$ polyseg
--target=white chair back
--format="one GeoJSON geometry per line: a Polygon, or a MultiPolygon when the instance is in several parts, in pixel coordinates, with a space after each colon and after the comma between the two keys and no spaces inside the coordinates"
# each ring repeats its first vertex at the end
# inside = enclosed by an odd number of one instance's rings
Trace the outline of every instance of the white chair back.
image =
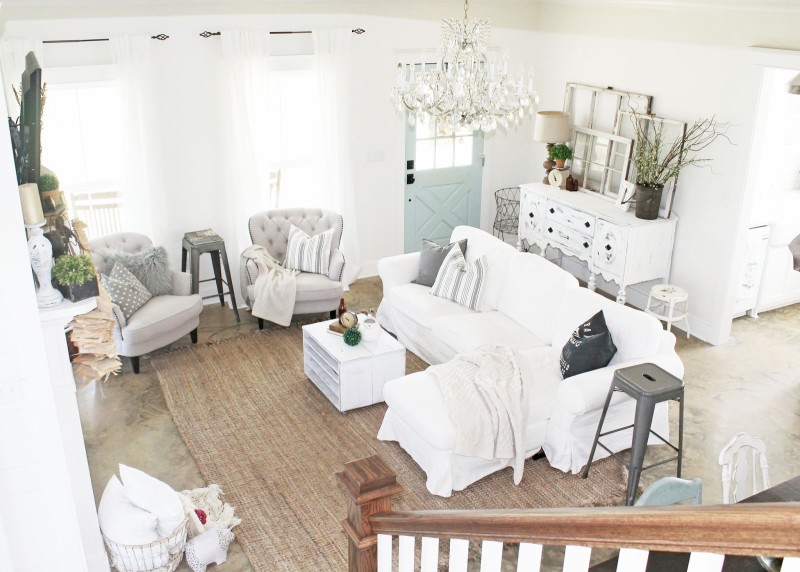
{"type": "Polygon", "coordinates": [[[723,503],[728,504],[737,502],[770,487],[765,443],[761,438],[743,433],[739,433],[720,451],[719,462],[722,468],[723,503]]]}

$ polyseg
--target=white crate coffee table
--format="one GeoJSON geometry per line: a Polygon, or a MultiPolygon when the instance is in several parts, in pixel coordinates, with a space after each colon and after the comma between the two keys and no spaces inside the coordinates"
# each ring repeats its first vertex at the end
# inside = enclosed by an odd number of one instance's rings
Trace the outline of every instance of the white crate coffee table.
{"type": "Polygon", "coordinates": [[[341,336],[330,332],[328,325],[334,321],[332,320],[303,326],[304,371],[309,378],[334,405],[341,412],[381,402],[383,401],[383,385],[388,381],[405,375],[405,348],[394,338],[383,330],[377,340],[369,342],[363,341],[355,346],[348,346],[341,336]]]}

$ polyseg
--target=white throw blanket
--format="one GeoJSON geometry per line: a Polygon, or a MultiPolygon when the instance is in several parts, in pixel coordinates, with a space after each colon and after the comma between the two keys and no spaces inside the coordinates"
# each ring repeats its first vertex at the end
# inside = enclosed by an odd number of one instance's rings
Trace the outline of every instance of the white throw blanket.
{"type": "Polygon", "coordinates": [[[451,420],[455,427],[456,438],[455,453],[460,455],[475,456],[486,459],[512,459],[515,485],[521,481],[525,458],[525,429],[527,424],[529,376],[523,359],[517,360],[514,351],[503,345],[484,345],[471,352],[457,355],[447,363],[429,367],[428,371],[436,378],[451,420]]]}
{"type": "Polygon", "coordinates": [[[296,299],[296,279],[297,271],[284,268],[262,245],[251,245],[241,254],[242,265],[249,259],[256,264],[259,274],[254,284],[254,297],[252,309],[252,315],[275,323],[282,326],[290,326],[296,299]]]}

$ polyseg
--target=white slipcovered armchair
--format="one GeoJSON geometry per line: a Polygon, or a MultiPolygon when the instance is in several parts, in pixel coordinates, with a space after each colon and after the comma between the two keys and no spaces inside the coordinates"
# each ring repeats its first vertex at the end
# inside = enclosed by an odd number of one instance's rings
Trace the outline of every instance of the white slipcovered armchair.
{"type": "MultiPolygon", "coordinates": [[[[130,358],[134,373],[139,373],[139,360],[140,356],[165,346],[190,333],[192,344],[197,342],[197,328],[203,307],[201,295],[191,293],[191,274],[173,271],[173,291],[171,295],[155,295],[126,320],[123,313],[117,305],[112,306],[117,324],[114,331],[118,355],[130,358]]],[[[98,271],[107,274],[111,271],[110,262],[107,258],[111,251],[122,251],[130,253],[137,253],[152,247],[152,242],[147,236],[136,233],[124,232],[109,235],[90,241],[90,248],[93,261],[98,271]]]]}
{"type": "MultiPolygon", "coordinates": [[[[293,314],[300,314],[330,311],[331,317],[335,317],[335,313],[343,293],[342,278],[345,260],[340,248],[343,225],[342,215],[332,211],[313,208],[290,208],[268,210],[251,216],[248,223],[252,244],[263,246],[273,258],[282,263],[286,257],[289,232],[292,223],[311,236],[334,228],[328,271],[327,275],[300,272],[296,278],[296,298],[293,314]]],[[[258,276],[258,268],[253,260],[245,260],[240,266],[241,295],[251,310],[254,302],[254,285],[258,276]]],[[[259,328],[263,329],[263,320],[259,318],[259,328]]]]}

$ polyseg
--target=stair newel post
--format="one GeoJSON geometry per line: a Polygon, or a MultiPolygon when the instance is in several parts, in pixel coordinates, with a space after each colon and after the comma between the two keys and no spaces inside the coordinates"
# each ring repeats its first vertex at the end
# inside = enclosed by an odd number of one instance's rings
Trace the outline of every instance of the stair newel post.
{"type": "Polygon", "coordinates": [[[395,474],[378,455],[354,461],[345,464],[344,471],[337,473],[336,476],[348,495],[348,517],[341,523],[349,538],[349,558],[348,571],[353,572],[371,572],[377,570],[377,535],[372,533],[369,518],[372,514],[391,512],[391,497],[404,490],[397,483],[395,474]]]}

